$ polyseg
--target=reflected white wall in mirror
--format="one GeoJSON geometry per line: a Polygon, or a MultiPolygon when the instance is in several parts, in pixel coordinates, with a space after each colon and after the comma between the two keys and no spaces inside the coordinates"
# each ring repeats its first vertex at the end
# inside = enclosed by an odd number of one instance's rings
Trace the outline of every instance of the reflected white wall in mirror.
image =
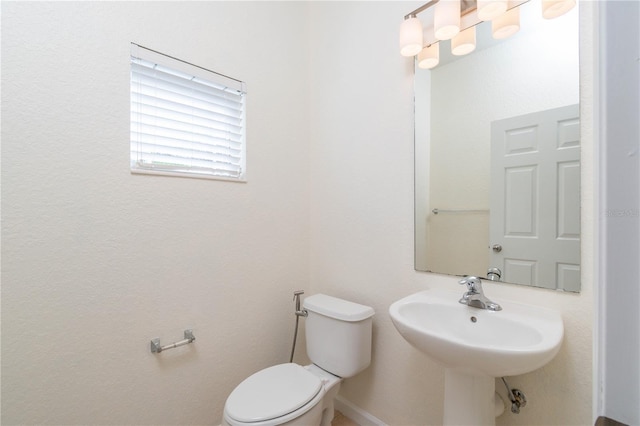
{"type": "MultiPolygon", "coordinates": [[[[514,36],[487,47],[482,40],[490,39],[491,26],[489,22],[478,25],[478,46],[475,52],[448,62],[446,58],[433,70],[416,69],[415,94],[416,103],[415,266],[416,270],[457,275],[476,275],[484,277],[491,266],[489,233],[490,211],[491,123],[501,120],[579,103],[579,37],[577,8],[555,20],[542,19],[538,1],[531,1],[521,6],[521,30],[514,36]],[[450,214],[434,214],[432,209],[453,210],[450,214]],[[460,213],[456,210],[472,210],[460,213]]],[[[544,282],[521,282],[519,283],[557,289],[557,283],[545,277],[544,282]]],[[[449,50],[448,42],[441,42],[441,52],[449,50]]],[[[579,291],[579,282],[577,288],[573,287],[565,290],[579,291]]]]}

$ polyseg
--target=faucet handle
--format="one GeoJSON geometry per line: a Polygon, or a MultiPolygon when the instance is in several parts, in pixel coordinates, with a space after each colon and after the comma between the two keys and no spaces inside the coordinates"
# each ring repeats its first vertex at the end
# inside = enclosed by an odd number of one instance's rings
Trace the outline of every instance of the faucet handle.
{"type": "Polygon", "coordinates": [[[469,291],[475,293],[482,293],[482,286],[481,279],[475,276],[467,276],[458,282],[461,285],[466,285],[469,291]]]}

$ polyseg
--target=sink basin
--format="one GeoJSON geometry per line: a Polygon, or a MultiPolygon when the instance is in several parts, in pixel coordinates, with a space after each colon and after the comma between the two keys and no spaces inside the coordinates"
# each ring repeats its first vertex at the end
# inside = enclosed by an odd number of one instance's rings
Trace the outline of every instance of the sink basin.
{"type": "Polygon", "coordinates": [[[464,291],[456,292],[434,289],[415,293],[392,304],[389,310],[393,323],[402,336],[412,345],[448,369],[467,374],[497,377],[519,375],[538,369],[552,360],[559,350],[563,339],[563,320],[558,312],[544,308],[498,300],[503,309],[497,312],[467,306],[457,302],[464,291]]]}

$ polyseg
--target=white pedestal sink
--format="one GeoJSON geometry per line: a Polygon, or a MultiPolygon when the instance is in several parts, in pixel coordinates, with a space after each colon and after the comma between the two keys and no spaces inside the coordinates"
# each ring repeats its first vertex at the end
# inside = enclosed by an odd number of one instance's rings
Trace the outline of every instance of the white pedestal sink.
{"type": "Polygon", "coordinates": [[[495,425],[495,377],[473,375],[446,368],[445,373],[445,401],[443,425],[448,426],[473,425],[495,425]]]}
{"type": "Polygon", "coordinates": [[[563,322],[559,313],[549,309],[499,300],[502,311],[492,311],[471,307],[458,303],[461,293],[434,289],[418,292],[393,303],[389,310],[393,323],[402,336],[412,345],[445,367],[445,394],[444,425],[495,425],[494,408],[495,378],[523,374],[533,371],[547,364],[559,351],[563,337],[563,322]]]}

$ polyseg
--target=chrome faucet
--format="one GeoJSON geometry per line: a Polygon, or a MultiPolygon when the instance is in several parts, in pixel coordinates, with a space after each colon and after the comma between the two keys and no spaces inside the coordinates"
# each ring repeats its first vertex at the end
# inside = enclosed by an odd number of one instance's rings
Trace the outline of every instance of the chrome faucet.
{"type": "Polygon", "coordinates": [[[473,307],[495,311],[499,311],[502,309],[500,305],[491,301],[484,295],[480,278],[473,276],[466,276],[465,278],[459,281],[459,284],[467,286],[467,291],[458,302],[473,307]]]}

